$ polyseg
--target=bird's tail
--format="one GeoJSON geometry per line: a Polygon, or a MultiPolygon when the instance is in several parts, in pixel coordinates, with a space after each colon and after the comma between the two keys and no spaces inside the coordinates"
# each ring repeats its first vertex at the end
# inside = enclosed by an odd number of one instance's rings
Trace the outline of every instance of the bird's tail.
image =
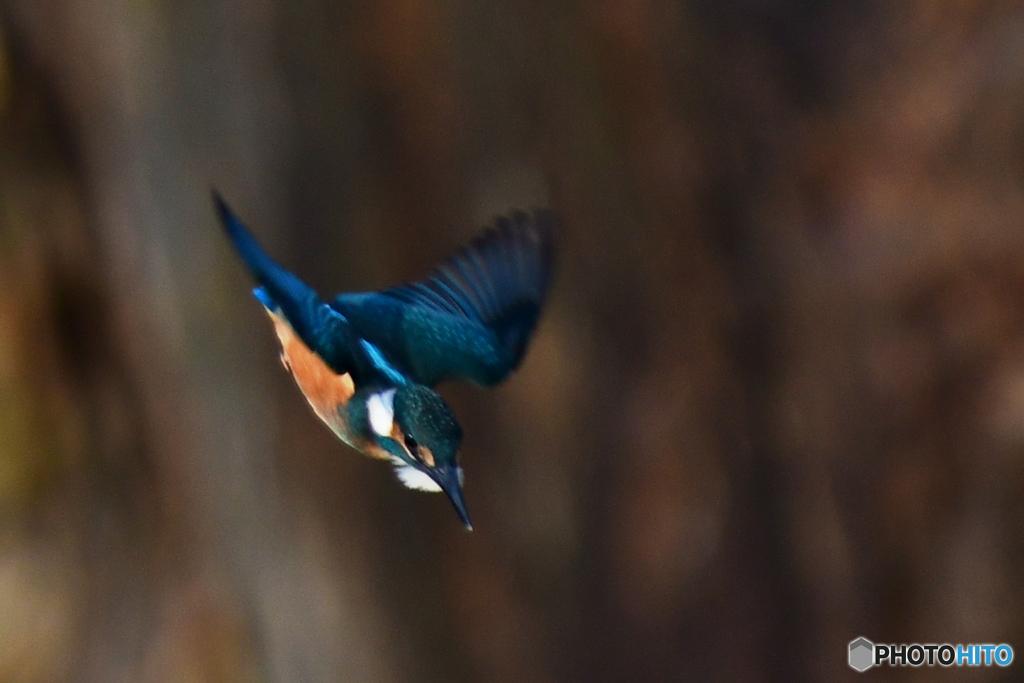
{"type": "Polygon", "coordinates": [[[232,243],[254,277],[262,285],[253,291],[256,296],[271,312],[280,311],[299,336],[314,350],[324,354],[323,347],[333,341],[330,336],[339,334],[325,317],[330,317],[330,312],[317,293],[293,274],[276,263],[262,248],[249,231],[231,210],[217,191],[212,190],[213,200],[221,222],[232,243]]]}

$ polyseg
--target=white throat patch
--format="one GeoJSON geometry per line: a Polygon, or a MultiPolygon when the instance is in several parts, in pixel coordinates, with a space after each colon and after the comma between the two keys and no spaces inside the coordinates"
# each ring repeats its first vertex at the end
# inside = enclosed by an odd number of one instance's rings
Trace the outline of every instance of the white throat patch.
{"type": "Polygon", "coordinates": [[[371,428],[380,436],[390,436],[394,419],[394,410],[393,403],[395,388],[384,392],[372,394],[367,400],[366,404],[371,428]]]}
{"type": "Polygon", "coordinates": [[[417,468],[399,461],[395,463],[395,473],[403,484],[410,489],[431,492],[439,492],[443,489],[428,475],[417,468]]]}

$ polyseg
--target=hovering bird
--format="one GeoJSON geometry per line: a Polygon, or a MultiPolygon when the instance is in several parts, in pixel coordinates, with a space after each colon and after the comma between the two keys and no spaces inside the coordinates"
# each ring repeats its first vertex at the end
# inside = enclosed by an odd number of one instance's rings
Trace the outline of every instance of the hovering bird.
{"type": "Polygon", "coordinates": [[[549,211],[519,212],[495,219],[492,225],[422,280],[377,292],[342,294],[326,303],[314,290],[269,257],[216,191],[212,192],[218,215],[231,241],[258,284],[254,293],[269,315],[281,345],[281,359],[317,416],[345,443],[368,456],[389,461],[406,488],[446,493],[467,530],[472,528],[462,492],[463,472],[458,460],[463,431],[449,406],[433,387],[446,380],[466,380],[486,387],[499,383],[520,365],[547,294],[551,278],[557,217],[549,211]]]}

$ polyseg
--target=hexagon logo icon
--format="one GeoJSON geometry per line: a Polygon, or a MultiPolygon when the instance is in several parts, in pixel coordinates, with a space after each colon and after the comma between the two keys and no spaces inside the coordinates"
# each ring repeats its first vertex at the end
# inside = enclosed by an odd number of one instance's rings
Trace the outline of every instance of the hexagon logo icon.
{"type": "Polygon", "coordinates": [[[874,644],[862,636],[849,643],[849,649],[848,660],[849,666],[859,672],[862,672],[873,666],[873,658],[874,644]]]}

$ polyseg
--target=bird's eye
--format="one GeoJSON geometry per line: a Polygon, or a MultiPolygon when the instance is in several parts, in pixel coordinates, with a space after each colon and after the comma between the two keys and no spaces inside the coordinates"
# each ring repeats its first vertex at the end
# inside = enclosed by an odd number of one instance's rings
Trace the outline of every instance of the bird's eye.
{"type": "Polygon", "coordinates": [[[409,435],[405,435],[404,438],[406,446],[411,453],[418,458],[418,445],[416,441],[409,435]]]}

